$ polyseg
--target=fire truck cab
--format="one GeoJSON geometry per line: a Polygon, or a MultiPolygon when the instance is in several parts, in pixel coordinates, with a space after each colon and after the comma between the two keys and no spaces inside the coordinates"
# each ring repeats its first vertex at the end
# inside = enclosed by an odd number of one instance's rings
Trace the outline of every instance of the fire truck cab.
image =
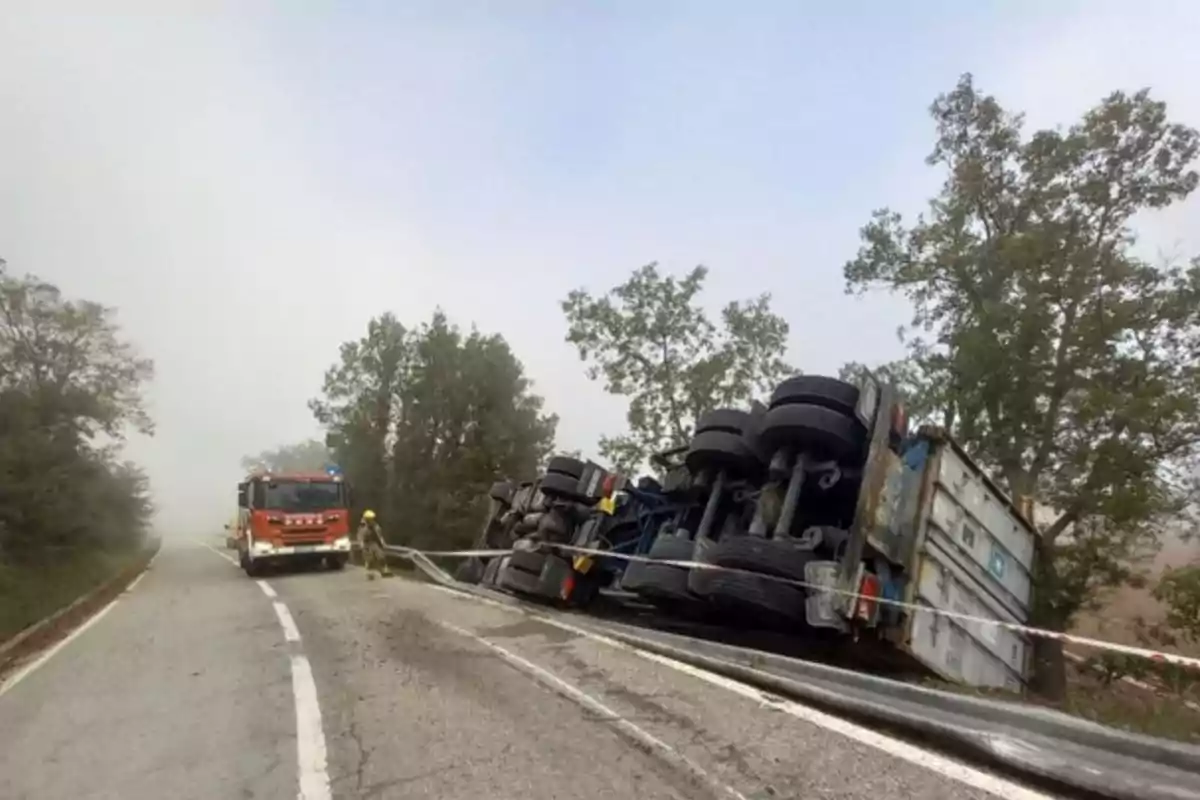
{"type": "Polygon", "coordinates": [[[257,576],[265,566],[322,562],[331,569],[341,569],[349,559],[351,547],[349,487],[334,469],[325,472],[253,473],[238,485],[238,517],[236,535],[239,563],[248,575],[257,576]]]}

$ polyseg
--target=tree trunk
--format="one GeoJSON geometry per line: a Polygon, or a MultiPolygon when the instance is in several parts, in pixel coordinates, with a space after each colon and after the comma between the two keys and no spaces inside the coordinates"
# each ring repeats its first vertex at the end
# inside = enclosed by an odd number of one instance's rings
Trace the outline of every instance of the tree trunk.
{"type": "Polygon", "coordinates": [[[1033,643],[1033,672],[1030,683],[1031,691],[1046,699],[1058,702],[1065,699],[1067,687],[1066,672],[1066,664],[1063,641],[1042,637],[1037,637],[1033,643]]]}

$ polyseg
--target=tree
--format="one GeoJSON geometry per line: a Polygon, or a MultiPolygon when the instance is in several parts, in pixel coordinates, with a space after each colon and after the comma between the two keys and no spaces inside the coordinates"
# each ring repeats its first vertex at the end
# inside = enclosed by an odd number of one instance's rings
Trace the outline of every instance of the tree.
{"type": "Polygon", "coordinates": [[[745,405],[757,394],[767,391],[792,369],[783,362],[789,325],[771,311],[769,294],[749,301],[728,303],[722,311],[720,329],[697,303],[708,270],[700,265],[681,279],[661,273],[653,263],[636,270],[627,281],[598,298],[581,289],[572,291],[561,305],[569,325],[567,340],[576,347],[593,380],[603,376],[608,393],[630,397],[627,434],[600,439],[601,454],[619,469],[630,472],[641,467],[652,453],[687,444],[698,416],[715,407],[745,405]]]}
{"type": "MultiPolygon", "coordinates": [[[[938,135],[928,163],[946,171],[944,187],[910,228],[892,210],[880,210],[862,230],[862,248],[844,268],[848,292],[879,287],[906,295],[916,309],[909,333],[919,400],[953,429],[957,438],[998,473],[1015,497],[1037,500],[1057,511],[1057,518],[1041,532],[1034,623],[1061,631],[1106,589],[1127,579],[1136,560],[1155,545],[1163,521],[1183,511],[1191,495],[1188,476],[1200,442],[1200,261],[1184,267],[1148,264],[1135,253],[1131,222],[1138,213],[1179,202],[1196,188],[1197,131],[1168,120],[1166,107],[1144,91],[1112,93],[1067,130],[1040,130],[1025,138],[1022,117],[977,91],[969,74],[930,107],[938,135]]],[[[1035,688],[1059,696],[1066,685],[1060,642],[1037,640],[1035,688]]]]}
{"type": "Polygon", "coordinates": [[[52,550],[120,547],[139,542],[152,514],[145,474],[119,458],[120,445],[127,428],[151,434],[152,425],[142,403],[141,390],[154,368],[121,337],[112,309],[91,302],[66,300],[58,288],[33,276],[12,277],[0,260],[0,560],[30,562],[52,550]]]}
{"type": "Polygon", "coordinates": [[[1179,637],[1200,643],[1200,562],[1188,565],[1168,570],[1160,579],[1154,590],[1154,597],[1164,604],[1167,610],[1165,625],[1179,637]]]}
{"type": "Polygon", "coordinates": [[[328,429],[330,442],[351,483],[374,487],[377,493],[363,501],[384,510],[390,536],[421,546],[449,547],[470,544],[476,532],[490,483],[504,477],[531,478],[551,449],[557,418],[542,412],[542,399],[534,394],[521,366],[502,337],[473,331],[465,335],[438,310],[431,321],[411,331],[387,315],[371,322],[365,339],[342,346],[341,361],[327,372],[324,397],[311,403],[317,417],[328,429]]]}
{"type": "Polygon", "coordinates": [[[264,469],[273,472],[312,472],[324,470],[331,463],[331,454],[327,445],[320,441],[310,439],[298,443],[264,451],[256,456],[248,456],[242,459],[241,464],[244,470],[264,469]]]}

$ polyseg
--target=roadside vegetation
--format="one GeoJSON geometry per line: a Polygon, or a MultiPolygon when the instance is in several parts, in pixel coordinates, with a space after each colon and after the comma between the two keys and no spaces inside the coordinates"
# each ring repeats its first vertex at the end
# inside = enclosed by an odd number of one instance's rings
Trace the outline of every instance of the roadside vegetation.
{"type": "MultiPolygon", "coordinates": [[[[1176,652],[1200,649],[1200,562],[1193,558],[1153,573],[1147,567],[1166,541],[1186,541],[1194,531],[1200,438],[1200,259],[1170,261],[1148,256],[1134,234],[1144,216],[1185,200],[1196,188],[1200,133],[1175,121],[1149,91],[1114,92],[1069,126],[1035,131],[966,76],[930,106],[935,135],[927,163],[945,178],[940,191],[912,222],[885,207],[861,228],[861,249],[842,267],[848,293],[894,292],[912,303],[913,321],[901,334],[908,357],[888,364],[846,364],[844,378],[869,368],[901,386],[914,421],[943,425],[990,470],[1040,527],[1033,626],[1066,632],[1106,609],[1116,590],[1144,590],[1161,614],[1134,622],[1130,643],[1176,652]]],[[[400,541],[449,549],[471,542],[491,480],[532,474],[553,448],[556,417],[545,412],[515,356],[500,336],[460,332],[439,310],[431,321],[410,329],[387,313],[371,321],[363,338],[344,344],[311,408],[328,433],[324,446],[307,442],[295,450],[340,463],[357,490],[357,505],[379,509],[400,541]]],[[[727,304],[714,322],[699,303],[707,271],[701,266],[678,278],[650,263],[602,295],[579,289],[562,301],[567,336],[591,377],[629,401],[626,430],[601,437],[597,449],[609,465],[628,471],[642,466],[651,452],[685,443],[697,416],[716,406],[749,403],[793,369],[784,361],[788,329],[766,295],[727,304]]],[[[1041,701],[1158,733],[1200,729],[1200,718],[1179,697],[1193,697],[1200,674],[1142,659],[1065,651],[1060,642],[1038,639],[1032,689],[1041,701]]],[[[291,464],[287,449],[259,460],[291,464]]]]}
{"type": "Polygon", "coordinates": [[[0,643],[117,574],[138,554],[146,539],[151,511],[147,478],[139,468],[121,458],[121,445],[128,430],[151,434],[153,426],[142,405],[141,391],[154,369],[121,335],[113,310],[96,303],[66,298],[58,288],[33,276],[16,277],[0,260],[0,643]]]}

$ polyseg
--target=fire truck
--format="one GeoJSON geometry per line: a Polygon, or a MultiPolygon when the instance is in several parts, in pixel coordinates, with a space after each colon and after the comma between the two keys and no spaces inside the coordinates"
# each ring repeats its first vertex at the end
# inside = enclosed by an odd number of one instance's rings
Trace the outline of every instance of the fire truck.
{"type": "Polygon", "coordinates": [[[240,565],[249,576],[257,576],[267,566],[323,562],[330,569],[342,569],[349,559],[351,550],[349,487],[336,469],[331,468],[323,472],[254,472],[238,485],[238,515],[236,527],[236,541],[240,565]]]}

